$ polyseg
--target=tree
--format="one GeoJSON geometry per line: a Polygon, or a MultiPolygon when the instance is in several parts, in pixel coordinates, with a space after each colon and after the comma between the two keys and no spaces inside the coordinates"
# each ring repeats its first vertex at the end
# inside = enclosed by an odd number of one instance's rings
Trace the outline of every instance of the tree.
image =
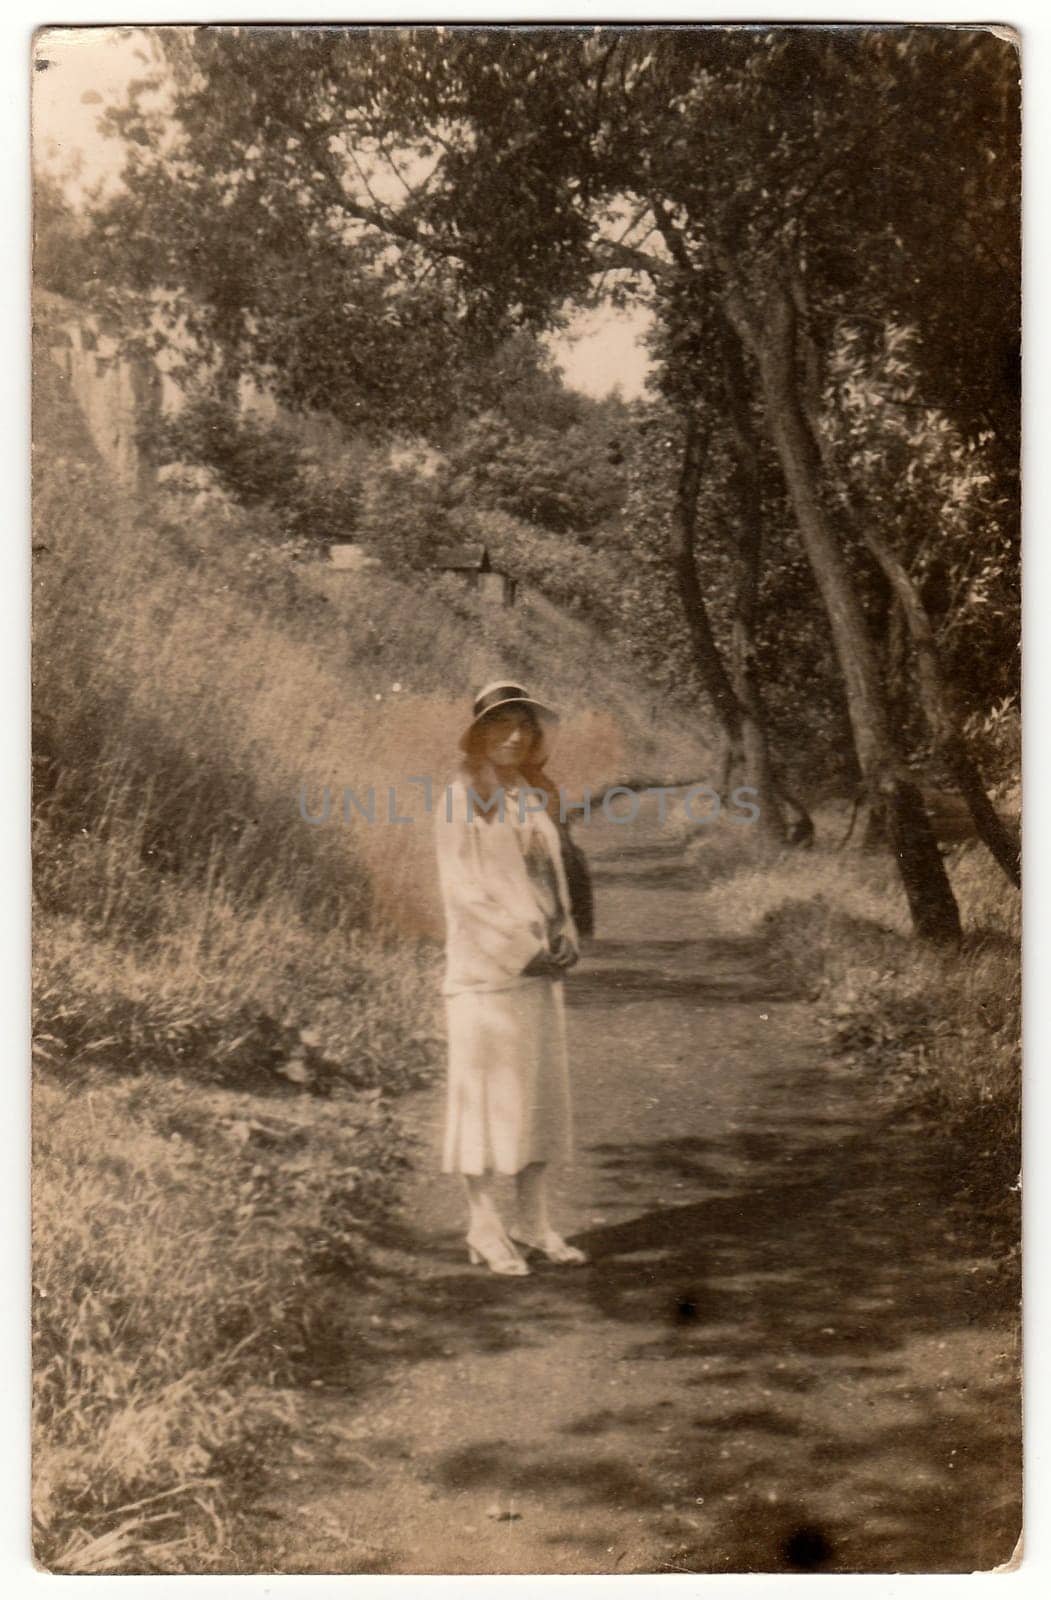
{"type": "MultiPolygon", "coordinates": [[[[471,221],[481,190],[516,170],[529,199],[542,194],[548,235],[554,201],[564,205],[560,248],[545,253],[549,277],[568,289],[573,248],[594,268],[611,260],[646,271],[677,307],[692,292],[696,325],[725,318],[751,369],[805,550],[826,610],[843,676],[858,760],[873,803],[884,807],[915,925],[933,940],[958,937],[958,914],[918,787],[905,766],[852,565],[826,507],[827,483],[804,403],[800,326],[823,296],[835,309],[860,298],[869,314],[884,301],[891,251],[916,238],[908,202],[931,199],[955,238],[960,214],[973,218],[990,132],[1004,131],[1003,46],[990,73],[987,49],[935,30],[902,36],[863,30],[752,35],[742,29],[722,37],[713,66],[697,72],[693,40],[682,34],[637,32],[557,50],[545,35],[539,44],[461,42],[453,101],[472,132],[471,160],[462,156],[443,199],[444,214],[471,221]],[[521,171],[527,139],[520,115],[527,91],[541,82],[561,107],[574,102],[575,79],[577,115],[561,113],[540,178],[521,171]],[[633,224],[643,217],[666,245],[661,257],[601,234],[615,203],[626,200],[633,224]],[[937,163],[958,147],[975,107],[988,116],[964,166],[965,184],[947,183],[937,163]],[[944,69],[949,58],[965,88],[953,115],[944,115],[944,69]],[[735,137],[712,149],[711,127],[723,114],[735,137]],[[582,132],[586,158],[574,166],[566,150],[582,132]],[[904,138],[902,108],[915,108],[904,138]],[[930,137],[917,157],[915,132],[930,137]]],[[[529,255],[512,253],[501,236],[487,265],[527,305],[529,255]]],[[[684,463],[684,489],[696,476],[696,433],[684,463]]],[[[480,277],[478,248],[466,251],[465,275],[480,277]]],[[[434,74],[423,72],[421,101],[428,104],[434,74]]],[[[703,650],[703,619],[694,604],[695,634],[703,650]]]]}
{"type": "Polygon", "coordinates": [[[863,540],[886,581],[894,610],[912,650],[919,707],[935,756],[968,805],[977,833],[1014,886],[1020,888],[1020,844],[1016,831],[1005,824],[989,800],[961,730],[960,693],[951,691],[938,634],[922,594],[936,574],[957,587],[967,584],[969,604],[951,607],[956,633],[963,632],[971,648],[961,653],[950,631],[947,643],[954,658],[1010,661],[1019,623],[1017,591],[1012,598],[1010,579],[1015,570],[1009,532],[1003,528],[1004,500],[989,488],[993,481],[984,438],[967,446],[948,417],[930,407],[916,405],[908,357],[917,337],[910,329],[887,328],[881,362],[860,362],[850,329],[843,338],[832,396],[832,415],[823,412],[818,394],[808,396],[812,430],[834,481],[840,485],[841,510],[856,538],[863,540]],[[856,458],[852,474],[836,471],[836,455],[846,451],[856,458]],[[1000,649],[987,635],[1006,623],[1006,636],[1000,649]],[[974,639],[976,618],[986,638],[974,639]],[[924,538],[923,519],[937,536],[924,538]],[[874,392],[883,403],[872,405],[874,392]]]}
{"type": "MultiPolygon", "coordinates": [[[[229,390],[244,372],[263,383],[287,408],[323,410],[355,430],[424,429],[445,424],[460,381],[505,332],[471,316],[443,263],[359,221],[337,201],[336,159],[324,148],[338,132],[340,80],[329,50],[339,36],[323,30],[206,29],[153,31],[154,67],[131,86],[127,105],[109,113],[109,130],[121,136],[128,152],[121,193],[95,201],[92,214],[98,278],[149,298],[179,334],[185,360],[194,372],[208,371],[213,388],[229,390]],[[252,72],[243,70],[245,49],[257,60],[252,72]]],[[[366,163],[385,167],[388,183],[408,193],[410,184],[374,148],[366,163]]],[[[361,172],[356,152],[344,147],[341,160],[361,172]]],[[[158,347],[169,339],[163,328],[153,338],[158,347]]]]}
{"type": "MultiPolygon", "coordinates": [[[[201,240],[203,217],[217,234],[197,291],[232,315],[242,345],[267,350],[238,307],[267,302],[236,243],[251,221],[275,260],[297,271],[301,251],[362,249],[396,307],[432,280],[453,312],[457,337],[484,339],[508,324],[543,326],[569,295],[584,299],[613,272],[621,295],[648,291],[667,331],[702,363],[733,340],[750,407],[777,462],[839,661],[859,767],[873,803],[883,805],[916,928],[933,940],[957,937],[959,915],[893,716],[864,602],[872,553],[844,530],[806,401],[807,353],[827,364],[833,331],[848,314],[876,321],[930,318],[932,382],[968,393],[967,422],[981,416],[1010,435],[1011,399],[995,393],[987,360],[971,358],[938,294],[957,281],[995,344],[1013,314],[989,307],[1016,260],[1017,72],[1013,48],[984,29],[712,29],[302,30],[251,36],[258,70],[244,75],[239,62],[248,35],[237,29],[197,32],[177,80],[178,163],[129,174],[132,209],[174,185],[191,235],[201,240]],[[394,187],[375,181],[386,164],[394,187]]],[[[687,555],[689,501],[697,474],[700,423],[684,456],[677,542],[687,555]]],[[[691,623],[703,647],[703,595],[691,623]]],[[[124,130],[145,129],[141,105],[124,130]]],[[[271,308],[265,325],[284,329],[271,308]]]]}

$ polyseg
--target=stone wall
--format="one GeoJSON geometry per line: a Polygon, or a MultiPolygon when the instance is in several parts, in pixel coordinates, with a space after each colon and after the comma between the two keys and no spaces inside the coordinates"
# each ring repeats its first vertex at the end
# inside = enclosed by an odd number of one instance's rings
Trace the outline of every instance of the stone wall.
{"type": "MultiPolygon", "coordinates": [[[[153,480],[153,469],[137,443],[139,431],[151,416],[176,413],[184,402],[184,394],[160,362],[148,356],[133,356],[121,351],[117,330],[107,330],[97,317],[68,300],[48,291],[38,291],[33,309],[39,348],[41,343],[66,376],[85,417],[97,450],[122,484],[133,489],[153,480]]],[[[246,375],[238,385],[237,404],[240,415],[272,423],[280,416],[280,408],[272,395],[246,375]]]]}
{"type": "Polygon", "coordinates": [[[159,415],[170,403],[165,378],[153,360],[120,353],[118,339],[101,328],[96,319],[81,314],[61,315],[61,309],[52,304],[42,330],[50,357],[66,375],[100,455],[124,487],[136,489],[152,479],[152,470],[137,442],[140,427],[152,414],[159,415]]]}

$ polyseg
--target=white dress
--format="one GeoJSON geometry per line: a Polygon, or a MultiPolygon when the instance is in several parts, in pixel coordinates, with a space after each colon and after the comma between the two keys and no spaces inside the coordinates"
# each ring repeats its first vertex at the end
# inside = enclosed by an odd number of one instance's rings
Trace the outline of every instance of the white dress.
{"type": "Polygon", "coordinates": [[[448,1035],[447,1101],[442,1169],[447,1172],[514,1174],[529,1163],[567,1158],[571,1147],[571,1115],[562,981],[523,975],[523,968],[561,932],[577,948],[558,834],[546,811],[521,814],[516,790],[507,789],[503,818],[469,814],[467,786],[455,781],[439,800],[436,817],[436,844],[446,923],[446,973],[443,985],[448,1035]]]}

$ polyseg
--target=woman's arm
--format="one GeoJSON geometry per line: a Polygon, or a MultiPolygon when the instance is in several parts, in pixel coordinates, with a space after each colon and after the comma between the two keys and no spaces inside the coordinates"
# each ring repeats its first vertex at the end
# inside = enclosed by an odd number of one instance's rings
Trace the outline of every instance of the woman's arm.
{"type": "MultiPolygon", "coordinates": [[[[496,892],[478,859],[476,839],[471,824],[457,815],[451,820],[439,813],[436,823],[436,841],[440,881],[450,932],[466,939],[485,958],[508,976],[518,976],[546,948],[542,920],[535,909],[515,905],[510,896],[496,892]]],[[[496,822],[482,826],[497,827],[496,822]]]]}

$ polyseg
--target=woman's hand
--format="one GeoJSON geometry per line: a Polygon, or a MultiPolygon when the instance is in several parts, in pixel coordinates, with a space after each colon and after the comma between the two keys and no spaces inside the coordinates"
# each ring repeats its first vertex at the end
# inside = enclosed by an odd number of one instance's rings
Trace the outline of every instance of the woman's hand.
{"type": "Polygon", "coordinates": [[[551,959],[560,972],[569,969],[580,961],[579,953],[575,947],[564,934],[559,934],[555,940],[551,952],[551,959]]]}
{"type": "Polygon", "coordinates": [[[579,954],[569,940],[563,935],[558,935],[551,950],[538,952],[523,970],[523,975],[530,976],[560,977],[579,961],[579,954]]]}

